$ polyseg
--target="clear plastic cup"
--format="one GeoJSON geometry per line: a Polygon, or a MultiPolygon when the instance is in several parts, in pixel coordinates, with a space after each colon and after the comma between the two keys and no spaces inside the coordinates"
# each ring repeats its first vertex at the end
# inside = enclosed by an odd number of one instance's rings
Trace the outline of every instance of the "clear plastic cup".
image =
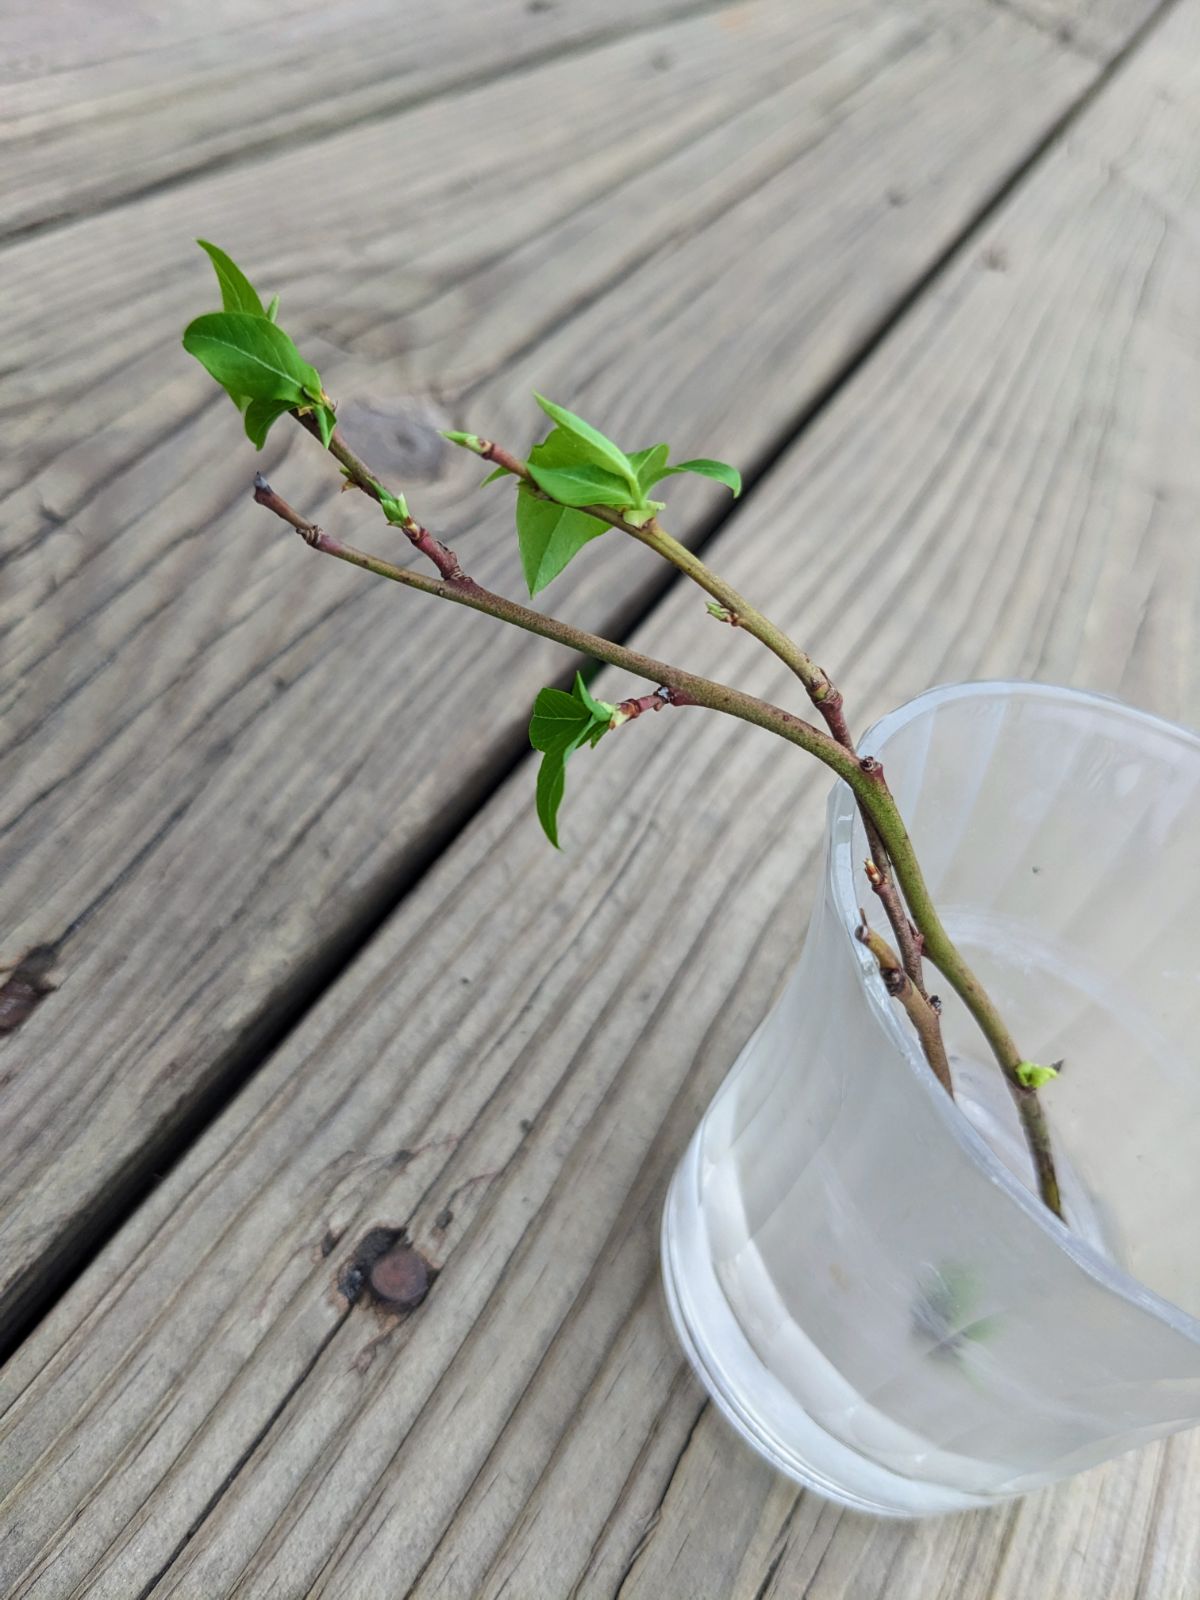
{"type": "Polygon", "coordinates": [[[859,748],[882,759],[942,916],[1030,1060],[1066,1063],[1041,1094],[1052,1131],[1068,1227],[1041,1206],[1011,1097],[972,1019],[937,974],[957,1101],[940,1089],[855,930],[860,904],[887,931],[861,870],[866,847],[850,791],[839,783],[830,800],[824,882],[798,969],[713,1100],[674,1178],[663,1222],[664,1277],[671,1311],[690,1359],[719,1407],[760,1453],[798,1481],[864,1512],[914,1516],[989,1504],[1034,1489],[1200,1420],[1200,763],[1198,736],[1101,696],[1031,684],[981,683],[934,690],[878,723],[859,748]]]}

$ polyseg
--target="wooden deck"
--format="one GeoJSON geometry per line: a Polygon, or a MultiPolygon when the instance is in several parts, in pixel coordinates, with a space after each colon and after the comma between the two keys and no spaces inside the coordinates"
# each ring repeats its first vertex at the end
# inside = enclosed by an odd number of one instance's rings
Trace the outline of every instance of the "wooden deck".
{"type": "MultiPolygon", "coordinates": [[[[536,386],[627,437],[739,461],[751,482],[736,510],[700,482],[672,493],[673,525],[835,669],[859,725],[930,683],[986,674],[1083,683],[1184,721],[1200,721],[1200,0],[453,0],[426,7],[386,0],[199,0],[105,8],[63,0],[0,19],[0,361],[6,446],[0,465],[0,957],[50,945],[58,988],[33,1006],[10,990],[0,1051],[0,1325],[12,1354],[0,1385],[0,1590],[13,1597],[505,1600],[869,1600],[1183,1600],[1200,1586],[1200,1436],[1176,1438],[1000,1511],[920,1524],[870,1522],[798,1491],[753,1459],[706,1404],[666,1324],[655,1251],[664,1185],[705,1103],[794,959],[806,920],[826,786],[821,770],[739,723],[650,718],[606,747],[568,797],[561,857],[539,835],[524,724],[534,692],[571,666],[554,648],[320,560],[270,526],[246,496],[255,461],[232,412],[177,344],[183,322],[213,298],[197,233],[221,241],[273,292],[368,458],[385,464],[484,582],[521,592],[509,507],[435,431],[456,422],[525,445],[536,386]],[[405,1226],[441,1271],[425,1304],[404,1320],[346,1301],[337,1283],[360,1238],[374,1225],[405,1226]]],[[[627,545],[603,540],[553,588],[554,610],[775,697],[789,693],[770,660],[627,545]]],[[[273,436],[262,465],[296,505],[377,551],[388,533],[334,487],[310,441],[273,436]]]]}

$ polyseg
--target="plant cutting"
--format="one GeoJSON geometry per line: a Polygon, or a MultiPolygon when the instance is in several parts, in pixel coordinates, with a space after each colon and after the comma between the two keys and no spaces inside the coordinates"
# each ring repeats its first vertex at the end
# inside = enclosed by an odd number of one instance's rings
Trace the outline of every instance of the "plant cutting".
{"type": "MultiPolygon", "coordinates": [[[[555,641],[579,656],[623,670],[652,687],[606,702],[577,671],[571,688],[544,687],[531,710],[538,820],[555,846],[569,763],[647,712],[711,710],[752,723],[822,761],[836,775],[826,887],[796,979],[750,1045],[702,1124],[671,1190],[663,1236],[668,1298],[690,1357],[723,1411],[760,1450],[794,1476],[862,1509],[907,1514],[989,1503],[1136,1443],[1090,1388],[1051,1421],[1040,1390],[1056,1367],[1027,1311],[1030,1263],[1083,1260],[1096,1296],[1145,1314],[1122,1280],[1103,1281],[1115,1248],[1072,1136],[1065,1163],[1041,1097],[1090,1070],[1076,1050],[1045,1050],[1063,1035],[1050,1010],[1030,1001],[1022,975],[1057,959],[1014,926],[1008,885],[1027,883],[1009,845],[1028,831],[1003,822],[1029,806],[1041,752],[1060,746],[1079,699],[1016,686],[954,693],[908,708],[856,743],[838,687],[810,655],[665,528],[663,487],[676,474],[701,474],[739,495],[738,471],[712,458],[673,462],[666,443],[627,451],[572,411],[538,395],[550,429],[527,457],[472,431],[445,436],[492,467],[486,480],[513,494],[518,548],[531,599],[598,537],[635,539],[700,588],[714,622],[745,630],[789,668],[819,721],[638,652],[483,587],[341,435],[334,399],[242,271],[216,246],[204,244],[218,276],[223,307],[190,322],[182,342],[233,399],[257,448],[283,418],[299,423],[331,456],[346,488],[366,496],[433,569],[420,571],[360,550],[321,528],[258,474],[253,497],[320,553],[555,641]],[[966,808],[984,808],[990,831],[969,836],[924,778],[932,770],[966,808]],[[936,871],[923,868],[913,838],[935,841],[936,871]]],[[[1113,758],[1200,788],[1200,749],[1178,730],[1108,723],[1086,703],[1113,758]]],[[[1172,1406],[1147,1425],[1182,1426],[1200,1414],[1200,1369],[1191,1319],[1165,1300],[1151,1310],[1179,1341],[1172,1406]]],[[[1087,839],[1104,842],[1111,805],[1087,817],[1087,839]]],[[[1045,884],[1061,894],[1061,861],[1050,861],[1045,884]]],[[[1069,1326],[1088,1326],[1081,1299],[1069,1326]]]]}

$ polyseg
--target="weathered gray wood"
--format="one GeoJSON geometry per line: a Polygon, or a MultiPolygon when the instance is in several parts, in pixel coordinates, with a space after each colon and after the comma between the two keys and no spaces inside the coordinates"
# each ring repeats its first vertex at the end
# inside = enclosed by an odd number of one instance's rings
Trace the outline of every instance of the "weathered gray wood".
{"type": "Polygon", "coordinates": [[[1144,22],[1155,11],[1153,0],[986,0],[1008,9],[1050,32],[1063,44],[1100,58],[1107,57],[1129,37],[1130,30],[1144,22]]]}
{"type": "Polygon", "coordinates": [[[405,0],[344,0],[337,7],[269,0],[246,4],[164,6],[149,26],[135,28],[122,8],[74,7],[68,21],[52,6],[42,20],[22,14],[0,75],[4,90],[0,137],[6,180],[0,199],[0,237],[77,217],[206,170],[243,162],[265,150],[318,138],[367,119],[388,116],[441,94],[524,69],[562,53],[653,29],[672,18],[721,9],[718,0],[609,0],[602,6],[503,0],[444,0],[428,6],[405,0]]]}
{"type": "MultiPolygon", "coordinates": [[[[791,961],[803,922],[824,782],[807,764],[750,729],[684,711],[637,724],[590,761],[568,796],[565,859],[546,852],[529,811],[528,771],[506,784],[301,1027],[88,1272],[13,1363],[0,1448],[13,1479],[1,1569],[16,1595],[129,1596],[170,1562],[156,1596],[539,1595],[975,1595],[1073,1594],[1175,1600],[1196,1556],[1187,1478],[1197,1439],[1176,1440],[998,1513],[907,1528],[841,1516],[774,1482],[704,1409],[657,1307],[656,1215],[668,1174],[705,1100],[791,961]],[[338,1299],[336,1273],[365,1229],[404,1223],[444,1271],[419,1313],[398,1325],[338,1299]]],[[[720,567],[818,645],[863,717],[933,681],[979,673],[1026,673],[1118,691],[1175,717],[1200,716],[1200,650],[1192,607],[1200,572],[1200,465],[1186,444],[1200,397],[1200,362],[1180,330],[1194,314],[1200,4],[1186,0],[764,483],[716,543],[720,567]]],[[[638,639],[775,694],[787,688],[746,638],[708,624],[692,595],[674,591],[638,639]]]]}
{"type": "MultiPolygon", "coordinates": [[[[320,568],[246,503],[253,464],[233,414],[174,345],[180,323],[213,291],[190,235],[215,233],[283,298],[287,321],[322,334],[330,388],[374,402],[389,456],[429,519],[451,532],[477,577],[520,591],[507,499],[479,497],[472,463],[439,446],[429,419],[463,417],[521,446],[531,432],[535,385],[580,405],[635,442],[668,429],[685,452],[718,448],[750,467],[848,358],[1095,72],[1036,31],[985,6],[958,17],[888,4],[762,2],[664,30],[671,70],[652,68],[647,34],[191,187],[4,250],[0,321],[14,405],[0,477],[7,542],[0,873],[10,917],[3,954],[57,940],[62,985],[5,1044],[0,1143],[0,1266],[10,1309],[54,1274],[80,1220],[91,1220],[130,1172],[144,1171],[197,1096],[253,1051],[264,1021],[338,958],[345,932],[391,901],[523,742],[523,707],[564,661],[548,648],[409,601],[348,571],[320,568]],[[636,73],[651,73],[653,89],[614,119],[612,97],[636,73]],[[401,138],[412,182],[391,181],[401,138]]],[[[604,541],[556,589],[555,603],[585,621],[613,624],[658,580],[644,554],[604,541]]],[[[308,440],[270,449],[265,466],[294,501],[344,531],[388,548],[366,505],[338,497],[308,440]]],[[[718,501],[708,486],[673,500],[683,533],[718,501]]]]}

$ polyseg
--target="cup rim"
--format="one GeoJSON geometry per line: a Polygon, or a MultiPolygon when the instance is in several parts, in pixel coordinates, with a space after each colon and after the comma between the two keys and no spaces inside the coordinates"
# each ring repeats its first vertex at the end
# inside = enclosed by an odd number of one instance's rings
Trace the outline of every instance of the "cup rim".
{"type": "MultiPolygon", "coordinates": [[[[826,873],[829,891],[837,911],[840,931],[855,958],[853,964],[874,1018],[908,1066],[941,1123],[967,1156],[1027,1219],[1044,1232],[1072,1264],[1104,1288],[1158,1319],[1192,1342],[1200,1345],[1200,1320],[1126,1271],[1068,1228],[1002,1162],[934,1078],[911,1030],[903,1025],[897,1008],[891,1003],[877,970],[863,962],[853,931],[859,919],[860,898],[854,886],[851,831],[858,812],[852,791],[844,780],[838,780],[829,798],[826,873]]],[[[1019,680],[985,679],[932,687],[875,721],[857,743],[861,755],[874,754],[897,731],[941,704],[960,699],[1020,696],[1071,703],[1105,712],[1172,737],[1191,747],[1200,760],[1200,733],[1100,692],[1019,680]]]]}

